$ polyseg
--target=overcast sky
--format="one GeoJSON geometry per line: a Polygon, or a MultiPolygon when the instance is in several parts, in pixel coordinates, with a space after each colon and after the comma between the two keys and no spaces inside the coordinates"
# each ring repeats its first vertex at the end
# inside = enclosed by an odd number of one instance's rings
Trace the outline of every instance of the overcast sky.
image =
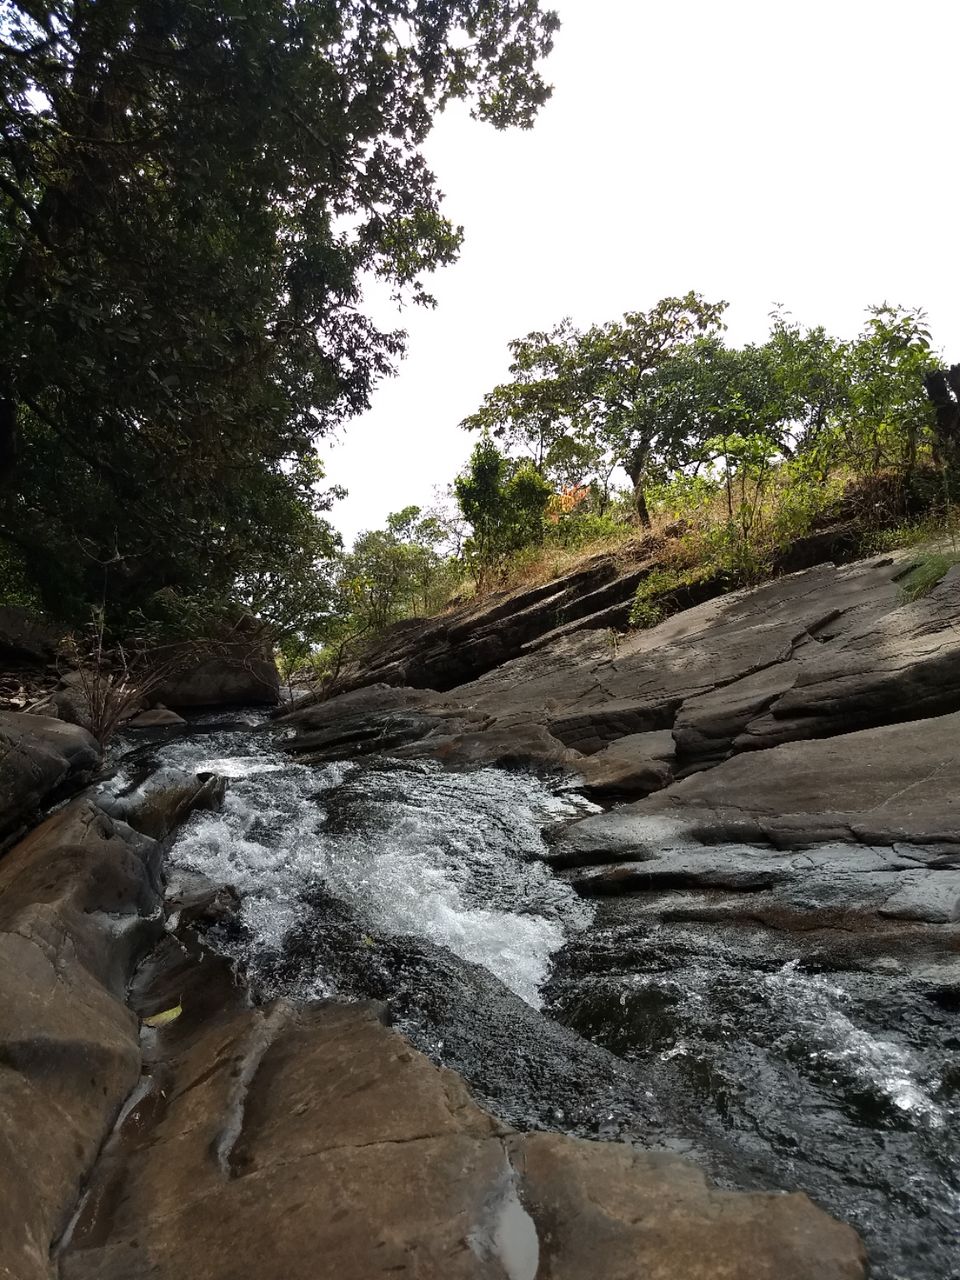
{"type": "Polygon", "coordinates": [[[822,324],[843,337],[858,332],[866,305],[887,300],[926,308],[936,343],[960,361],[960,292],[956,144],[959,121],[955,54],[960,46],[960,0],[552,0],[564,23],[546,69],[556,91],[531,132],[498,133],[457,111],[441,117],[426,149],[453,221],[465,225],[466,238],[460,261],[432,278],[437,310],[407,309],[398,319],[411,335],[399,376],[380,385],[369,413],[349,423],[328,453],[328,477],[351,491],[333,517],[347,539],[410,502],[429,504],[434,486],[447,484],[468,456],[472,439],[456,425],[506,373],[507,341],[570,315],[578,325],[601,322],[690,289],[727,302],[730,339],[739,342],[764,338],[772,305],[781,301],[801,323],[822,324]]]}

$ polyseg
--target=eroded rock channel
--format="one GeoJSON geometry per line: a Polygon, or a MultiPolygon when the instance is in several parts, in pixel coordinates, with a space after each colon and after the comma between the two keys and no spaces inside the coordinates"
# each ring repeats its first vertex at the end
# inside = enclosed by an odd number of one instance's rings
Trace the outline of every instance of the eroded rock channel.
{"type": "Polygon", "coordinates": [[[960,812],[960,585],[953,570],[925,599],[906,603],[897,586],[906,555],[841,567],[826,566],[690,609],[651,630],[616,641],[590,627],[560,634],[454,688],[444,647],[445,691],[350,678],[351,691],[268,722],[260,713],[124,741],[114,776],[39,827],[0,862],[0,922],[10,988],[2,1064],[9,1117],[37,1116],[30,1145],[8,1152],[24,1228],[0,1260],[14,1280],[341,1276],[624,1277],[850,1280],[867,1275],[859,1233],[875,1280],[948,1280],[956,1276],[960,1222],[960,812]],[[177,1008],[177,1018],[154,1029],[141,1020],[177,1008]],[[27,1004],[14,988],[28,966],[27,1004]]]}

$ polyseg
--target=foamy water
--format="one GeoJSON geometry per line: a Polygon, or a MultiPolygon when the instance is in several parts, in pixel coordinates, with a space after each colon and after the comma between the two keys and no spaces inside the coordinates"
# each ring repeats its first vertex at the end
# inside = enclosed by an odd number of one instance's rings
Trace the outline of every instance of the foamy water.
{"type": "MultiPolygon", "coordinates": [[[[200,872],[214,882],[233,886],[242,898],[242,919],[262,948],[278,947],[302,914],[301,894],[318,885],[352,908],[373,933],[424,937],[487,969],[535,1007],[553,956],[571,929],[583,928],[592,910],[540,863],[543,825],[593,810],[582,799],[556,795],[535,776],[491,769],[451,774],[430,763],[401,768],[339,763],[317,768],[286,759],[267,735],[231,734],[181,739],[162,747],[164,765],[189,772],[216,772],[231,780],[222,812],[194,814],[170,851],[170,868],[200,872]]],[[[331,994],[326,975],[317,973],[311,994],[331,994]]]]}

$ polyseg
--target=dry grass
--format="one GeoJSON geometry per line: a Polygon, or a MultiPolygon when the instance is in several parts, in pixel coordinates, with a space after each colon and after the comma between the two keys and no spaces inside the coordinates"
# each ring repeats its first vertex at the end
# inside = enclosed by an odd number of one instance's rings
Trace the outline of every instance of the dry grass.
{"type": "MultiPolygon", "coordinates": [[[[648,532],[626,523],[610,534],[570,548],[547,544],[517,553],[499,578],[479,588],[465,583],[443,612],[460,607],[473,597],[480,601],[498,592],[531,589],[577,572],[602,555],[616,559],[625,569],[659,553],[665,567],[677,572],[729,570],[733,576],[748,582],[766,577],[781,553],[800,537],[843,521],[851,521],[863,529],[865,555],[874,539],[886,538],[888,545],[930,540],[934,525],[941,530],[958,516],[911,511],[901,476],[891,472],[861,478],[849,471],[836,469],[818,486],[798,487],[786,469],[771,476],[752,511],[750,526],[737,535],[734,546],[720,546],[717,536],[731,529],[725,490],[717,491],[697,503],[651,510],[652,526],[648,532]]],[[[740,527],[739,494],[735,493],[733,529],[740,527]]]]}
{"type": "Polygon", "coordinates": [[[645,558],[663,546],[670,536],[676,536],[676,521],[660,516],[654,518],[651,531],[639,531],[636,526],[625,524],[614,534],[587,541],[579,546],[569,548],[550,544],[529,548],[514,557],[501,577],[479,589],[461,593],[457,603],[462,603],[471,596],[482,599],[499,592],[529,589],[574,573],[599,557],[611,557],[626,565],[645,558]]]}

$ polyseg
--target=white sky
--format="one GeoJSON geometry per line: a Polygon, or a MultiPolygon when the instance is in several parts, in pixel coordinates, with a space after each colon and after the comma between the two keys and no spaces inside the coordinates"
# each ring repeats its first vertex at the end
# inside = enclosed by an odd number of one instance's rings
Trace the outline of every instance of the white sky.
{"type": "Polygon", "coordinates": [[[397,377],[381,384],[369,413],[347,424],[328,456],[328,477],[351,491],[332,517],[347,539],[409,503],[429,504],[435,486],[447,484],[467,457],[474,439],[456,425],[506,373],[508,340],[571,315],[578,325],[601,322],[690,289],[728,302],[729,337],[734,343],[764,338],[772,305],[782,301],[798,320],[853,337],[869,303],[888,301],[925,307],[936,341],[951,361],[960,360],[960,279],[957,272],[958,216],[956,48],[960,47],[960,0],[552,0],[564,23],[545,69],[556,91],[531,132],[498,133],[456,111],[441,118],[426,149],[446,197],[445,212],[467,232],[460,261],[431,280],[439,307],[378,318],[409,329],[409,351],[397,377]]]}

